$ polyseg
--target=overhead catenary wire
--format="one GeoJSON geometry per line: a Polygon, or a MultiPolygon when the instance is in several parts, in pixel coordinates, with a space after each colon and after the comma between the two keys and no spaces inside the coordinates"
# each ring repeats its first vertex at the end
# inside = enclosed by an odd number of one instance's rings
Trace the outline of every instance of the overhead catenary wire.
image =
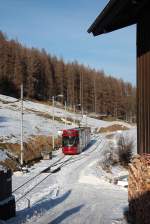
{"type": "Polygon", "coordinates": [[[21,150],[20,154],[21,152],[20,157],[20,162],[22,167],[23,165],[23,82],[21,85],[21,140],[20,138],[21,143],[20,146],[21,144],[21,149],[19,150],[21,150]]]}

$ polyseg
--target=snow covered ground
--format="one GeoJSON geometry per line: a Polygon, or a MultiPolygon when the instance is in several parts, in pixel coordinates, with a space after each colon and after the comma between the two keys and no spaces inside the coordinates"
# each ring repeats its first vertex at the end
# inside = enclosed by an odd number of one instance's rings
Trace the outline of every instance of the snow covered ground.
{"type": "MultiPolygon", "coordinates": [[[[98,224],[96,223],[105,224],[125,224],[125,220],[123,218],[123,212],[127,205],[127,189],[107,182],[102,177],[102,173],[98,167],[98,163],[102,155],[106,149],[106,143],[104,138],[96,138],[93,142],[90,147],[81,154],[75,156],[62,167],[60,171],[51,175],[48,173],[43,173],[40,177],[38,181],[49,175],[42,183],[35,188],[24,198],[17,202],[17,216],[5,222],[8,224],[31,224],[35,223],[40,224],[56,224],[60,223],[65,224],[98,224]],[[31,208],[28,208],[29,204],[31,208]]],[[[53,161],[41,161],[40,163],[36,164],[31,168],[29,173],[21,175],[13,174],[13,190],[22,183],[33,176],[46,166],[53,161]]],[[[28,189],[23,189],[15,193],[16,198],[20,197],[20,195],[28,189]]],[[[55,160],[62,156],[60,150],[55,157],[55,160]]],[[[35,184],[37,180],[34,180],[32,184],[35,184]]]]}
{"type": "MultiPolygon", "coordinates": [[[[101,127],[105,127],[111,125],[115,123],[131,127],[131,125],[120,122],[107,122],[84,116],[82,118],[81,114],[75,114],[56,107],[54,109],[55,121],[53,122],[52,118],[53,112],[53,108],[52,106],[26,100],[23,104],[24,111],[23,122],[23,140],[26,141],[33,136],[40,135],[52,136],[53,134],[58,135],[58,131],[67,128],[75,127],[75,124],[65,126],[64,122],[57,122],[56,118],[69,118],[79,120],[83,126],[87,121],[87,125],[91,127],[92,131],[96,129],[100,129],[101,127]]],[[[21,123],[21,115],[20,111],[21,109],[21,105],[20,100],[15,98],[3,95],[0,95],[0,143],[20,143],[21,123]]],[[[7,154],[4,148],[2,152],[0,148],[1,161],[2,160],[6,159],[7,154]]],[[[133,136],[136,132],[136,129],[132,129],[133,136]]]]}
{"type": "Polygon", "coordinates": [[[8,157],[6,151],[1,151],[0,149],[0,161],[6,160],[8,157]]]}
{"type": "MultiPolygon", "coordinates": [[[[28,138],[33,135],[52,135],[53,133],[58,134],[58,130],[65,128],[65,124],[61,122],[55,120],[53,123],[52,118],[53,112],[53,107],[45,104],[34,102],[26,100],[23,104],[24,110],[23,126],[24,140],[28,138]],[[51,116],[48,119],[48,115],[51,116]]],[[[20,142],[20,121],[21,117],[20,112],[21,104],[19,100],[15,98],[3,95],[0,94],[0,142],[11,142],[13,143],[20,142]]],[[[63,118],[67,117],[68,118],[75,119],[80,121],[83,126],[87,123],[88,127],[89,125],[93,131],[97,128],[105,127],[111,125],[115,123],[131,127],[132,126],[128,124],[123,122],[109,122],[96,119],[84,116],[82,118],[81,114],[76,114],[66,111],[62,109],[54,107],[54,113],[55,117],[63,118]]],[[[72,125],[68,125],[67,128],[70,128],[76,126],[72,122],[72,125]]]]}
{"type": "MultiPolygon", "coordinates": [[[[49,172],[43,173],[37,178],[23,188],[20,188],[18,191],[14,192],[16,199],[17,216],[3,223],[14,224],[34,224],[32,223],[45,224],[50,223],[55,224],[59,223],[70,224],[98,224],[125,224],[125,220],[123,218],[123,213],[128,203],[127,200],[127,189],[121,186],[114,185],[113,183],[109,183],[103,171],[99,166],[99,162],[105,153],[105,152],[110,150],[108,143],[104,136],[100,134],[96,136],[93,135],[93,140],[91,146],[81,154],[75,156],[62,167],[59,172],[51,174],[49,172]],[[17,201],[21,196],[44,178],[46,179],[42,182],[22,199],[17,201]]],[[[51,135],[55,132],[56,136],[58,131],[66,127],[64,123],[56,121],[52,122],[52,119],[48,115],[52,116],[53,110],[51,106],[29,101],[25,101],[24,104],[24,123],[23,121],[24,140],[26,140],[33,135],[51,135]]],[[[20,101],[14,98],[0,95],[0,142],[5,142],[20,143],[20,101]]],[[[56,151],[53,156],[53,159],[49,161],[41,161],[30,168],[29,173],[23,173],[16,172],[13,176],[13,190],[28,180],[36,175],[42,170],[63,156],[61,151],[56,151]]],[[[98,128],[108,126],[115,123],[98,120],[88,117],[83,119],[80,114],[74,114],[67,111],[65,115],[64,109],[54,108],[55,117],[66,117],[80,120],[84,126],[87,120],[87,125],[91,127],[93,131],[98,128]]],[[[135,152],[136,150],[136,128],[131,128],[130,130],[122,133],[126,138],[130,137],[135,139],[135,152]]],[[[6,152],[0,150],[0,160],[5,160],[7,156],[6,152]]],[[[112,171],[117,175],[121,174],[124,170],[116,168],[112,171]]],[[[66,126],[68,128],[73,127],[74,124],[66,126]]],[[[65,160],[70,158],[68,155],[65,160]]],[[[120,133],[115,134],[115,139],[117,134],[120,135],[120,133]]]]}
{"type": "MultiPolygon", "coordinates": [[[[56,121],[52,122],[52,118],[48,118],[48,115],[53,116],[53,107],[51,106],[26,100],[23,104],[24,110],[23,127],[24,141],[33,135],[52,135],[54,132],[57,136],[59,130],[65,128],[65,124],[61,122],[56,121]]],[[[20,108],[21,106],[20,101],[15,98],[2,95],[0,95],[0,142],[19,143],[20,141],[20,121],[21,117],[20,112],[20,108]]],[[[87,121],[87,125],[93,129],[107,125],[109,122],[102,121],[95,119],[87,117],[82,118],[81,114],[74,114],[67,111],[65,114],[65,110],[54,107],[54,113],[55,117],[59,117],[62,118],[66,117],[78,120],[84,125],[87,121]]],[[[76,126],[73,124],[66,127],[69,128],[76,126]]]]}

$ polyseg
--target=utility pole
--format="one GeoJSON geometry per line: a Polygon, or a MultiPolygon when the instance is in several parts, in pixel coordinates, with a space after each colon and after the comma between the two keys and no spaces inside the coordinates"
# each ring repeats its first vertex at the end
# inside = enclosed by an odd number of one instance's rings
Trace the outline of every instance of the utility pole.
{"type": "Polygon", "coordinates": [[[114,102],[113,115],[115,118],[116,120],[118,116],[118,103],[116,102],[114,102]]]}
{"type": "MultiPolygon", "coordinates": [[[[54,112],[54,107],[55,103],[54,100],[54,96],[52,96],[52,100],[53,112],[53,128],[54,126],[54,121],[55,117],[54,112]]],[[[52,142],[52,146],[54,151],[55,143],[55,138],[54,133],[55,133],[53,129],[52,142]]]]}
{"type": "Polygon", "coordinates": [[[76,112],[75,109],[75,104],[74,106],[74,124],[76,124],[76,120],[75,113],[76,112]]]}
{"type": "MultiPolygon", "coordinates": [[[[76,106],[80,106],[81,108],[81,104],[77,104],[75,105],[74,106],[74,123],[76,126],[76,118],[77,120],[76,111],[76,106]]],[[[81,110],[81,109],[80,108],[80,110],[81,110]]]]}
{"type": "Polygon", "coordinates": [[[96,80],[95,79],[97,78],[94,78],[94,105],[95,115],[97,112],[97,100],[96,87],[96,80]]]}
{"type": "MultiPolygon", "coordinates": [[[[55,117],[55,108],[54,110],[55,102],[55,98],[59,97],[63,97],[63,95],[59,94],[61,95],[53,96],[52,97],[52,109],[53,107],[52,112],[52,117],[53,123],[53,127],[55,127],[54,123],[55,117]]],[[[52,141],[52,145],[54,151],[55,145],[55,130],[53,130],[52,141]]]]}
{"type": "Polygon", "coordinates": [[[86,128],[87,126],[87,111],[86,113],[86,128]]]}
{"type": "Polygon", "coordinates": [[[23,166],[23,84],[21,84],[21,159],[20,157],[21,166],[23,166]]]}
{"type": "Polygon", "coordinates": [[[67,109],[66,100],[65,102],[65,129],[67,126],[67,119],[66,121],[67,117],[67,113],[66,115],[67,109]]]}
{"type": "Polygon", "coordinates": [[[82,118],[83,116],[84,111],[83,108],[83,74],[81,70],[80,77],[80,100],[81,108],[82,118]]]}

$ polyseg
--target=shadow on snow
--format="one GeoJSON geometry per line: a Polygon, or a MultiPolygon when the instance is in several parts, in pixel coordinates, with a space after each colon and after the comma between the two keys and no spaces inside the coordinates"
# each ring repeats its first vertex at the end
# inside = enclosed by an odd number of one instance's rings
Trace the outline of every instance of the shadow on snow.
{"type": "Polygon", "coordinates": [[[8,118],[4,116],[0,116],[0,123],[5,122],[9,121],[8,120],[8,118]]]}
{"type": "Polygon", "coordinates": [[[63,220],[76,213],[79,212],[84,205],[80,205],[80,206],[75,207],[71,209],[69,209],[65,211],[60,215],[56,218],[50,222],[48,223],[51,224],[58,224],[62,222],[63,220]]]}
{"type": "Polygon", "coordinates": [[[8,223],[18,224],[23,223],[28,219],[32,218],[32,216],[37,215],[35,214],[39,215],[44,213],[61,203],[68,198],[71,193],[71,190],[69,190],[61,196],[56,198],[57,199],[50,199],[52,198],[43,201],[39,203],[39,202],[34,205],[30,208],[26,208],[22,210],[17,212],[17,216],[9,220],[8,223]]]}
{"type": "Polygon", "coordinates": [[[92,146],[98,141],[94,139],[92,140],[91,140],[84,150],[83,151],[83,152],[89,150],[91,146],[92,146]]]}

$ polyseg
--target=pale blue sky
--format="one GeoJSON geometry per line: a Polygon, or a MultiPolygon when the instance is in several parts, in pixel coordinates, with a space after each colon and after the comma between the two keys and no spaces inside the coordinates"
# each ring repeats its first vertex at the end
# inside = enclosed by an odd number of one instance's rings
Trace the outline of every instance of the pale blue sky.
{"type": "Polygon", "coordinates": [[[106,4],[108,0],[0,0],[0,30],[6,33],[9,38],[18,38],[16,39],[28,47],[46,48],[44,49],[51,54],[59,57],[63,57],[66,62],[76,60],[80,63],[100,70],[104,70],[106,74],[121,78],[134,84],[136,83],[136,27],[133,26],[107,34],[96,37],[88,34],[87,30],[96,17],[106,4]]]}

